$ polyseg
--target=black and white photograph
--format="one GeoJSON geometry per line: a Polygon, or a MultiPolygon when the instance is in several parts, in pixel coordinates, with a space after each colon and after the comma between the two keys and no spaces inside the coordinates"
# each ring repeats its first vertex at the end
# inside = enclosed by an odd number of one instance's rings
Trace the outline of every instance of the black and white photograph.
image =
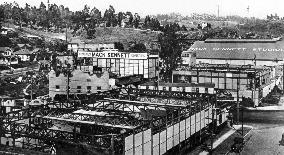
{"type": "Polygon", "coordinates": [[[0,5],[0,155],[284,155],[284,1],[278,0],[1,0],[0,5]]]}

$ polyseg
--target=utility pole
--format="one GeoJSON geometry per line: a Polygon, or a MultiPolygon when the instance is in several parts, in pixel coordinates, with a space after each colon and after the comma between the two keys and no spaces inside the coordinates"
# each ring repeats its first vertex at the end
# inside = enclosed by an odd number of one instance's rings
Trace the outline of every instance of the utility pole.
{"type": "Polygon", "coordinates": [[[68,43],[67,38],[67,22],[66,20],[65,27],[66,25],[66,30],[65,35],[66,43],[68,43]]]}
{"type": "Polygon", "coordinates": [[[240,107],[239,98],[239,91],[240,87],[239,89],[240,85],[240,70],[238,67],[238,75],[239,73],[237,80],[237,123],[239,123],[239,111],[240,107]]]}
{"type": "Polygon", "coordinates": [[[31,78],[31,101],[33,98],[33,75],[31,78]]]}
{"type": "Polygon", "coordinates": [[[72,72],[68,69],[66,69],[67,75],[67,84],[66,88],[67,100],[69,100],[70,86],[69,87],[70,83],[70,76],[68,75],[72,72]]]}
{"type": "Polygon", "coordinates": [[[67,100],[69,100],[69,74],[67,72],[67,84],[66,88],[67,96],[67,100]]]}
{"type": "Polygon", "coordinates": [[[214,135],[215,123],[214,117],[215,113],[215,111],[216,110],[212,109],[212,124],[211,135],[210,139],[211,137],[210,141],[211,139],[211,146],[209,154],[210,155],[214,154],[213,153],[213,139],[214,135]]]}
{"type": "MultiPolygon", "coordinates": [[[[158,67],[159,67],[158,72],[158,76],[157,79],[158,77],[157,83],[157,87],[159,91],[159,84],[160,74],[159,76],[160,72],[160,51],[158,49],[158,67]]],[[[173,82],[173,79],[172,80],[173,82]]]]}
{"type": "Polygon", "coordinates": [[[219,19],[219,4],[218,6],[218,21],[219,19]]]}
{"type": "Polygon", "coordinates": [[[243,119],[244,107],[242,105],[242,137],[244,137],[244,127],[243,129],[244,120],[243,119]]]}
{"type": "Polygon", "coordinates": [[[284,91],[284,64],[283,62],[282,69],[282,94],[284,91]]]}

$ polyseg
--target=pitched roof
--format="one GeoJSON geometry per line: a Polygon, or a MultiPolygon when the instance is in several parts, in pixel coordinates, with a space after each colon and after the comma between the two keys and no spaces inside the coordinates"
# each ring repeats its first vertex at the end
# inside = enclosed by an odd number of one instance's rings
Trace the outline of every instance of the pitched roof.
{"type": "Polygon", "coordinates": [[[33,54],[33,52],[27,49],[22,49],[17,51],[13,54],[18,55],[29,55],[33,54]]]}
{"type": "Polygon", "coordinates": [[[25,46],[30,47],[31,47],[31,45],[27,44],[16,44],[21,48],[25,46]]]}
{"type": "MultiPolygon", "coordinates": [[[[213,83],[169,83],[161,82],[160,81],[159,86],[172,87],[205,87],[214,88],[215,86],[215,84],[213,83]]],[[[149,82],[141,84],[141,86],[157,86],[157,83],[155,82],[149,82]]]]}
{"type": "Polygon", "coordinates": [[[9,49],[12,51],[13,50],[9,47],[0,47],[0,52],[4,52],[9,49]]]}
{"type": "Polygon", "coordinates": [[[278,59],[279,60],[283,60],[284,58],[284,41],[264,40],[230,40],[226,39],[228,40],[216,40],[196,41],[191,47],[188,51],[196,51],[196,58],[201,59],[217,59],[240,60],[251,60],[255,58],[257,60],[269,60],[269,61],[278,59]]]}

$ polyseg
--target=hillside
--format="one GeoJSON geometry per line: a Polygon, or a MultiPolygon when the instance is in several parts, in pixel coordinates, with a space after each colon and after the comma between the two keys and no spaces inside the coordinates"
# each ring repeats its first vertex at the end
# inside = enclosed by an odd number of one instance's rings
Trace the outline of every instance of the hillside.
{"type": "Polygon", "coordinates": [[[100,43],[105,43],[112,42],[110,43],[117,42],[121,42],[126,50],[129,46],[131,42],[138,43],[152,44],[152,42],[157,41],[159,32],[156,31],[144,30],[130,28],[112,27],[97,27],[96,30],[94,39],[86,39],[84,32],[81,32],[80,36],[77,31],[76,35],[79,35],[79,37],[75,37],[75,38],[79,38],[85,42],[100,43]]]}
{"type": "MultiPolygon", "coordinates": [[[[142,43],[151,46],[152,43],[158,39],[158,35],[160,32],[148,30],[144,30],[131,28],[111,27],[97,27],[96,30],[94,39],[86,39],[86,32],[83,30],[79,30],[74,34],[70,33],[74,30],[69,29],[67,35],[68,41],[81,40],[82,42],[101,43],[106,43],[121,42],[124,46],[125,50],[126,48],[127,50],[131,43],[142,43]]],[[[58,39],[65,40],[65,33],[58,33],[48,32],[41,30],[37,30],[26,27],[22,27],[22,31],[20,32],[19,30],[21,36],[27,36],[32,35],[36,36],[43,37],[47,40],[51,40],[58,39]]],[[[14,24],[10,23],[5,23],[4,26],[12,28],[18,31],[19,27],[20,26],[15,26],[14,24]]]]}

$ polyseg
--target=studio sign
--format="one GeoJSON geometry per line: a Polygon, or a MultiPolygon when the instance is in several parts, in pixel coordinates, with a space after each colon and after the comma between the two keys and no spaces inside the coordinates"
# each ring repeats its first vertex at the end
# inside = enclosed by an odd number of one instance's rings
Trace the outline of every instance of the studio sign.
{"type": "Polygon", "coordinates": [[[217,51],[246,51],[250,50],[253,51],[257,51],[261,52],[261,51],[265,52],[269,51],[267,52],[274,51],[279,51],[284,52],[284,49],[280,48],[245,48],[241,47],[227,48],[220,48],[216,47],[210,48],[203,47],[200,47],[196,48],[191,48],[188,50],[195,51],[204,51],[208,50],[217,51]]]}
{"type": "Polygon", "coordinates": [[[78,57],[85,57],[102,58],[112,58],[129,59],[147,59],[147,53],[134,53],[118,52],[89,52],[79,51],[78,53],[78,57]]]}

